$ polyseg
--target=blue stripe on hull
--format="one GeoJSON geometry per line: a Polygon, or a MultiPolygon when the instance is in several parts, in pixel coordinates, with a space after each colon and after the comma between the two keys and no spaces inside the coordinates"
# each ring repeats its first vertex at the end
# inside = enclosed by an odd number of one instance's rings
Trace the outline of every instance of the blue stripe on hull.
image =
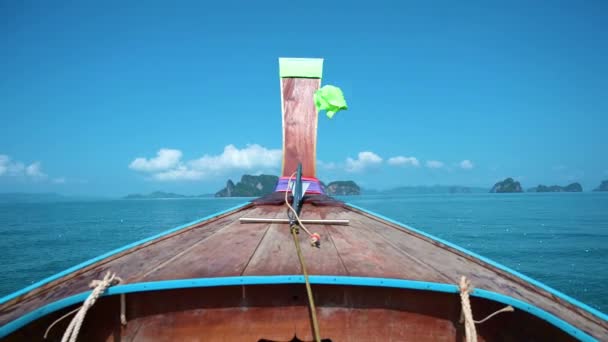
{"type": "MultiPolygon", "coordinates": [[[[164,290],[191,288],[199,288],[225,286],[256,285],[303,284],[305,279],[301,275],[281,275],[279,276],[252,276],[205,278],[171,280],[120,285],[109,288],[104,296],[164,290]]],[[[457,285],[399,279],[362,277],[336,276],[313,276],[309,277],[311,284],[384,287],[458,294],[459,290],[457,285]]],[[[593,337],[565,321],[533,305],[505,295],[486,290],[476,289],[471,293],[471,296],[490,300],[512,306],[517,309],[527,312],[546,321],[581,341],[597,341],[593,337]]],[[[42,317],[75,304],[82,303],[91,292],[88,291],[53,302],[24,315],[0,328],[0,339],[22,327],[42,317]]]]}
{"type": "Polygon", "coordinates": [[[480,260],[492,266],[511,274],[552,294],[599,317],[604,320],[608,321],[608,315],[605,314],[596,309],[542,283],[508,267],[498,263],[452,243],[422,231],[411,227],[382,215],[370,211],[349,203],[347,203],[348,206],[384,220],[399,226],[403,228],[414,232],[453,248],[480,260]]]}

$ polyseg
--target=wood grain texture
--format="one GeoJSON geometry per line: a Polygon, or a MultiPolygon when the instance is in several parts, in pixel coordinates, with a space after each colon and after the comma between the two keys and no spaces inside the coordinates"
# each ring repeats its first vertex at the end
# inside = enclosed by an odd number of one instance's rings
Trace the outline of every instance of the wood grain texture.
{"type": "Polygon", "coordinates": [[[244,215],[253,215],[264,214],[268,211],[259,208],[247,207],[235,212],[228,213],[159,238],[114,255],[46,284],[0,306],[0,326],[27,312],[44,305],[75,294],[89,290],[88,284],[95,279],[101,279],[106,272],[110,270],[117,273],[127,283],[139,282],[145,279],[137,276],[142,274],[171,258],[184,249],[213,234],[225,226],[234,222],[244,215]]]}
{"type": "MultiPolygon", "coordinates": [[[[219,287],[175,290],[132,294],[127,297],[127,326],[121,326],[118,317],[118,296],[102,298],[96,306],[91,309],[81,331],[80,340],[85,341],[257,341],[261,339],[277,341],[289,341],[295,336],[305,341],[311,341],[312,337],[304,287],[300,284],[219,287]]],[[[315,299],[318,305],[318,316],[321,336],[336,341],[462,341],[464,336],[463,325],[459,323],[460,306],[458,294],[450,294],[388,288],[321,285],[314,287],[315,299]]],[[[524,312],[514,312],[478,326],[479,341],[572,341],[571,336],[524,312]]],[[[8,341],[38,341],[53,317],[48,317],[45,322],[38,322],[35,329],[23,329],[8,337],[8,341]]],[[[472,305],[476,313],[481,316],[498,309],[499,305],[487,300],[473,299],[472,305]]],[[[51,331],[49,341],[58,341],[65,326],[59,326],[51,331]]]]}
{"type": "MultiPolygon", "coordinates": [[[[302,272],[289,226],[286,224],[272,224],[269,229],[268,232],[244,273],[244,275],[269,275],[292,274],[301,274],[302,272]]],[[[310,229],[312,229],[321,235],[321,242],[322,248],[311,248],[308,241],[308,237],[302,230],[298,236],[307,267],[308,272],[312,274],[331,275],[348,275],[345,268],[337,254],[337,251],[324,226],[317,226],[311,225],[310,229]]]]}
{"type": "Polygon", "coordinates": [[[317,128],[317,113],[313,99],[314,92],[319,89],[321,80],[312,78],[281,78],[282,87],[283,121],[283,162],[282,175],[288,177],[297,169],[298,163],[302,163],[302,176],[307,177],[316,177],[316,150],[317,128]]]}
{"type": "MultiPolygon", "coordinates": [[[[508,273],[441,243],[335,201],[330,205],[303,204],[302,219],[350,219],[350,226],[310,225],[308,229],[321,235],[321,249],[309,247],[307,237],[302,231],[299,237],[310,274],[382,277],[418,280],[455,284],[461,275],[468,276],[476,287],[507,295],[532,304],[570,323],[600,340],[608,334],[608,322],[508,273]]],[[[287,224],[240,224],[237,218],[244,217],[286,218],[286,206],[274,205],[256,205],[192,226],[111,257],[24,295],[19,300],[3,305],[0,309],[0,325],[8,322],[43,305],[86,290],[89,282],[102,276],[105,271],[114,270],[129,283],[161,280],[243,275],[266,275],[297,274],[301,272],[292,238],[287,224]]],[[[275,288],[268,299],[258,295],[252,287],[210,294],[195,300],[186,292],[171,298],[175,305],[168,329],[177,329],[176,336],[182,334],[179,321],[183,319],[185,325],[194,324],[189,328],[184,327],[183,334],[195,333],[194,320],[180,310],[188,311],[206,308],[224,308],[216,313],[221,316],[227,307],[237,307],[239,313],[246,308],[273,306],[305,306],[303,285],[283,288],[275,288]],[[283,295],[300,298],[289,303],[281,299],[283,295]]],[[[375,298],[372,306],[360,305],[353,311],[343,306],[343,299],[330,297],[319,300],[331,309],[326,322],[336,322],[326,329],[354,329],[363,318],[370,320],[377,315],[396,327],[401,322],[410,326],[419,320],[418,315],[425,315],[423,306],[408,307],[409,314],[381,312],[394,309],[393,304],[400,301],[388,292],[362,288],[367,295],[359,294],[356,303],[367,303],[375,298]],[[381,310],[373,313],[367,309],[381,310]]],[[[151,318],[171,306],[164,300],[155,300],[163,291],[153,293],[128,295],[133,301],[155,302],[143,305],[137,313],[137,306],[130,305],[130,317],[141,317],[141,333],[129,329],[132,337],[157,334],[146,327],[163,318],[151,318]]],[[[262,309],[258,314],[271,322],[282,315],[295,315],[296,310],[276,313],[262,309]]],[[[474,303],[475,317],[482,317],[494,307],[488,303],[478,307],[474,303]]],[[[53,314],[23,328],[21,333],[26,334],[29,329],[39,329],[53,314]]],[[[432,337],[440,340],[454,334],[445,326],[432,337]]],[[[385,336],[397,339],[414,337],[409,332],[396,331],[385,336]]],[[[556,329],[533,323],[511,322],[520,331],[519,325],[556,329]]],[[[261,322],[251,322],[254,331],[268,332],[261,322]]],[[[98,328],[116,335],[116,328],[103,323],[98,328]]],[[[248,320],[259,316],[235,313],[229,310],[230,314],[248,320]]],[[[215,322],[219,336],[224,336],[229,330],[215,322]]],[[[264,336],[270,339],[284,338],[282,334],[264,336]]],[[[502,336],[502,327],[498,326],[494,337],[502,336]]],[[[418,293],[418,297],[408,299],[415,302],[417,298],[426,298],[424,293],[418,293]]],[[[315,295],[324,286],[314,286],[315,295]]],[[[308,337],[306,331],[298,329],[298,333],[308,337]]],[[[529,314],[520,317],[530,321],[529,314]]],[[[487,323],[483,326],[493,327],[495,323],[487,323]]]]}

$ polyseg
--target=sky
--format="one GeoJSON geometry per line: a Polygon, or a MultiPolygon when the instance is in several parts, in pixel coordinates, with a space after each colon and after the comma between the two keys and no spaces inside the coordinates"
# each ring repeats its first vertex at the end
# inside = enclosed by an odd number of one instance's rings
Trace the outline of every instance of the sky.
{"type": "Polygon", "coordinates": [[[364,2],[343,1],[222,2],[130,2],[0,1],[0,192],[56,192],[64,194],[112,196],[160,190],[191,194],[213,193],[223,187],[228,178],[237,179],[243,174],[279,173],[282,143],[278,57],[324,57],[323,83],[341,87],[350,108],[330,120],[320,113],[317,144],[318,175],[323,181],[352,180],[369,189],[385,189],[402,185],[458,185],[490,187],[504,177],[513,177],[525,187],[579,182],[589,191],[608,176],[608,2],[602,1],[364,2]]]}

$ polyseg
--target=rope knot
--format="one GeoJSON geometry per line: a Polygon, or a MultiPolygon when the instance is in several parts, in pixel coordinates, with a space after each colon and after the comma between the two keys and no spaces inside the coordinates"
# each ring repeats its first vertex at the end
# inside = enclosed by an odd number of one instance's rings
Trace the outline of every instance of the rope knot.
{"type": "Polygon", "coordinates": [[[98,286],[103,283],[105,284],[109,284],[109,286],[113,286],[118,284],[122,282],[122,279],[114,274],[116,273],[107,272],[103,279],[102,280],[98,280],[96,279],[91,281],[89,285],[89,287],[94,289],[98,286]]]}
{"type": "Polygon", "coordinates": [[[48,327],[43,337],[46,339],[51,328],[60,321],[70,315],[76,313],[72,320],[69,324],[61,340],[63,342],[75,342],[87,312],[103,294],[109,287],[119,283],[123,280],[114,273],[107,272],[102,280],[92,280],[88,287],[94,288],[81,306],[59,318],[48,327]]]}
{"type": "MultiPolygon", "coordinates": [[[[321,236],[317,233],[311,233],[304,225],[301,221],[298,214],[294,208],[289,204],[288,197],[289,189],[292,187],[289,185],[287,191],[285,191],[285,195],[284,200],[285,204],[288,208],[288,216],[290,220],[291,228],[292,231],[295,231],[296,234],[300,234],[299,233],[298,227],[302,228],[309,236],[311,246],[314,247],[320,248],[320,242],[321,236]],[[293,224],[297,221],[297,225],[293,224]],[[293,221],[295,218],[295,222],[293,221]]],[[[291,180],[296,173],[295,171],[289,178],[288,184],[291,184],[291,180]]]]}
{"type": "Polygon", "coordinates": [[[469,279],[468,279],[464,276],[462,276],[460,280],[459,287],[461,293],[465,293],[470,294],[474,289],[469,279]]]}
{"type": "Polygon", "coordinates": [[[320,240],[321,238],[319,234],[317,233],[312,233],[310,236],[310,242],[311,246],[319,248],[320,246],[320,240]]]}

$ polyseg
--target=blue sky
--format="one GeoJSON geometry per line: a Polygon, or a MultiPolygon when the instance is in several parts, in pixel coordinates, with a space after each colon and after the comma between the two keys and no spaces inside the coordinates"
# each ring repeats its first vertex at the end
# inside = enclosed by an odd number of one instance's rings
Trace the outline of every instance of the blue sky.
{"type": "Polygon", "coordinates": [[[324,57],[324,83],[342,87],[350,108],[330,120],[320,116],[318,141],[319,177],[324,180],[352,179],[369,188],[387,188],[398,185],[454,184],[489,187],[503,177],[514,176],[526,186],[580,181],[588,191],[608,176],[608,62],[608,2],[565,2],[439,2],[264,2],[130,2],[117,1],[104,3],[13,1],[0,3],[0,191],[52,191],[69,194],[121,195],[160,189],[193,194],[215,192],[230,178],[254,172],[278,173],[281,144],[281,129],[278,57],[324,57]]]}

